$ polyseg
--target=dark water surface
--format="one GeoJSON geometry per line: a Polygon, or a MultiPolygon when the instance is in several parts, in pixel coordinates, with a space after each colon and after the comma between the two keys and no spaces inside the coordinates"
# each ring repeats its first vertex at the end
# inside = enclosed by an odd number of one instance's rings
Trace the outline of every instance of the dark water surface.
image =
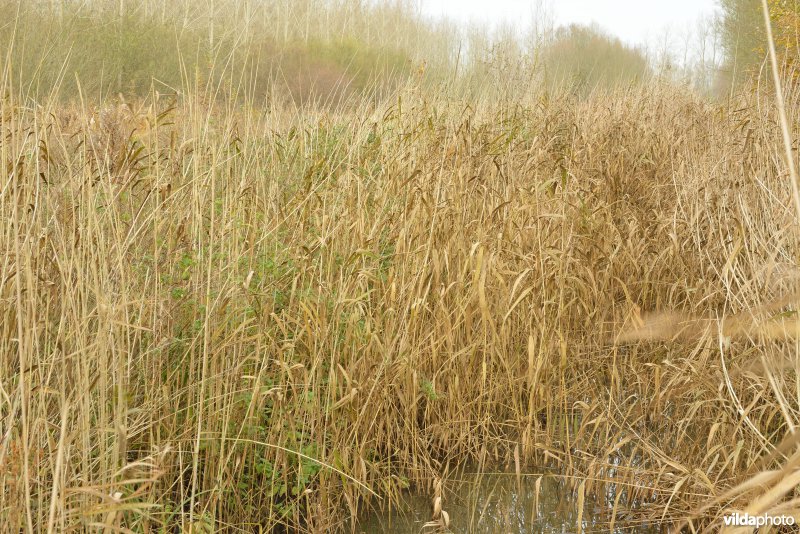
{"type": "MultiPolygon", "coordinates": [[[[599,500],[587,493],[580,527],[578,523],[578,508],[574,490],[557,476],[550,474],[523,475],[519,477],[512,473],[489,473],[479,474],[467,468],[445,481],[442,508],[448,513],[450,521],[449,530],[438,530],[424,525],[432,519],[433,507],[432,495],[411,494],[406,496],[403,510],[388,512],[374,512],[361,520],[356,529],[356,533],[371,534],[389,533],[396,534],[414,534],[434,532],[443,532],[479,534],[611,532],[610,517],[615,495],[613,488],[599,500]]],[[[613,533],[657,533],[662,531],[658,526],[639,522],[632,516],[626,518],[618,511],[613,533]]]]}

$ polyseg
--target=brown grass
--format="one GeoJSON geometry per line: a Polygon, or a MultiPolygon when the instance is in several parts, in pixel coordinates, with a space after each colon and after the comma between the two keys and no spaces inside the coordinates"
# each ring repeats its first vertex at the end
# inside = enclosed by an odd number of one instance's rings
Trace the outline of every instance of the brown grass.
{"type": "MultiPolygon", "coordinates": [[[[795,217],[770,95],[755,93],[728,105],[712,104],[678,88],[656,85],[579,98],[536,94],[500,104],[462,102],[411,85],[384,103],[335,111],[247,108],[194,91],[172,99],[156,96],[134,105],[33,105],[8,95],[0,106],[0,522],[9,531],[187,531],[279,529],[318,532],[342,528],[366,506],[389,506],[409,484],[441,498],[441,477],[462,460],[525,466],[553,464],[573,485],[577,502],[617,491],[616,511],[636,506],[639,519],[711,530],[731,510],[797,514],[798,410],[795,217]]],[[[440,499],[433,509],[437,526],[456,522],[440,499]]],[[[790,120],[797,108],[788,94],[790,120]]]]}

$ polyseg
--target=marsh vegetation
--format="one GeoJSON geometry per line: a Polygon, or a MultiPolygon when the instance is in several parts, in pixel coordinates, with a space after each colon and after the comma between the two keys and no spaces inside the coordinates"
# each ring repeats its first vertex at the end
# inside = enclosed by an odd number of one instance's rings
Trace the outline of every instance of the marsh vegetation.
{"type": "MultiPolygon", "coordinates": [[[[644,54],[592,29],[575,28],[511,38],[424,20],[403,3],[238,1],[194,2],[36,2],[1,0],[0,25],[0,523],[7,532],[305,532],[351,531],[374,514],[402,508],[411,493],[431,500],[430,529],[468,530],[478,519],[451,498],[466,470],[512,479],[534,525],[541,497],[575,506],[559,516],[567,530],[650,527],[713,531],[730,512],[798,514],[800,395],[797,302],[798,222],[771,77],[757,72],[721,97],[658,71],[644,54]]],[[[800,104],[790,51],[778,42],[792,140],[800,104]]]]}

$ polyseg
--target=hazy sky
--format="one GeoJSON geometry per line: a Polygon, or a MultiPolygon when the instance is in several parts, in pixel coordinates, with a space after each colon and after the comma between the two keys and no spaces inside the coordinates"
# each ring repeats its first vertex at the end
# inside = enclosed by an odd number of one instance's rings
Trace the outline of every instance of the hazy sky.
{"type": "MultiPolygon", "coordinates": [[[[667,28],[674,32],[684,31],[688,25],[694,27],[702,15],[713,13],[718,0],[550,0],[547,4],[552,11],[557,25],[575,23],[590,24],[594,21],[607,31],[619,37],[630,44],[643,45],[652,41],[667,28]]],[[[433,16],[445,15],[458,21],[482,21],[493,23],[504,21],[521,24],[530,19],[533,8],[536,4],[536,0],[419,0],[424,13],[433,16]]]]}

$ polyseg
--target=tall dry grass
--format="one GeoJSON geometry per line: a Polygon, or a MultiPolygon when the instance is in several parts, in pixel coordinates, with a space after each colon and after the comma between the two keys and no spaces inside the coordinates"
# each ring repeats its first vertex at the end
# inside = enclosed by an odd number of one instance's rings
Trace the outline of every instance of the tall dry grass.
{"type": "Polygon", "coordinates": [[[583,101],[562,98],[472,109],[407,90],[393,102],[358,114],[249,112],[197,97],[106,108],[25,107],[9,98],[2,103],[2,414],[2,522],[15,531],[98,527],[151,531],[161,528],[273,528],[279,524],[314,532],[335,527],[365,504],[387,503],[410,483],[423,488],[452,464],[467,457],[486,462],[556,463],[590,495],[616,486],[620,509],[638,502],[642,515],[658,522],[684,518],[712,499],[696,525],[705,525],[741,500],[727,492],[755,470],[771,472],[795,449],[775,449],[798,422],[793,300],[766,305],[788,296],[797,275],[790,192],[778,157],[776,118],[755,100],[730,111],[674,89],[656,86],[583,101]],[[653,324],[644,312],[680,309],[680,318],[653,324]],[[702,329],[685,317],[702,317],[702,329]]]}
{"type": "MultiPolygon", "coordinates": [[[[441,478],[460,461],[513,465],[520,472],[547,464],[573,484],[575,500],[612,499],[609,526],[622,519],[711,530],[732,510],[797,514],[798,406],[796,222],[773,97],[766,89],[725,104],[711,103],[683,89],[655,84],[578,97],[529,90],[526,97],[463,100],[410,83],[388,99],[366,98],[337,107],[247,103],[204,86],[123,102],[21,98],[6,68],[0,120],[0,522],[10,531],[344,531],[367,506],[391,506],[408,486],[442,497],[441,478]]],[[[794,129],[799,93],[788,87],[785,106],[794,129]]]]}

